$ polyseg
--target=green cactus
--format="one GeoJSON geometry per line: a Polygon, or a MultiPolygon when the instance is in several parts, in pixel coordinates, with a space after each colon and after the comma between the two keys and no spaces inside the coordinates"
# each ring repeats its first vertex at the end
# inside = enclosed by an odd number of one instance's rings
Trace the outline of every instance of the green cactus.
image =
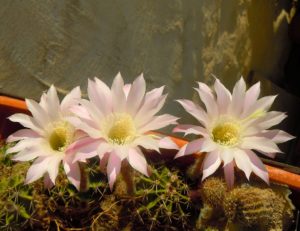
{"type": "Polygon", "coordinates": [[[188,229],[192,222],[190,222],[190,217],[192,209],[192,205],[188,194],[189,188],[187,184],[179,174],[178,170],[171,171],[165,165],[156,169],[152,169],[152,173],[150,178],[140,175],[136,178],[136,195],[140,201],[136,207],[136,214],[142,223],[149,226],[149,229],[160,227],[163,228],[165,224],[169,227],[181,227],[184,229],[188,229]]]}

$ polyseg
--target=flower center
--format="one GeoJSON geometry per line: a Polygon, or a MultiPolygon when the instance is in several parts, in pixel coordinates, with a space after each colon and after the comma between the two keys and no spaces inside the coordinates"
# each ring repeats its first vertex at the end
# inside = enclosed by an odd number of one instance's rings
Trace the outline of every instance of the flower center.
{"type": "Polygon", "coordinates": [[[54,151],[64,151],[68,145],[72,142],[74,134],[74,128],[68,123],[64,121],[63,122],[59,122],[54,124],[54,128],[51,133],[49,137],[49,143],[51,147],[54,151]]]}
{"type": "Polygon", "coordinates": [[[108,130],[108,138],[111,143],[121,145],[128,143],[132,141],[133,141],[136,136],[136,130],[133,119],[130,115],[125,113],[120,113],[122,114],[115,114],[111,115],[109,119],[111,123],[111,125],[109,129],[108,130]]]}
{"type": "Polygon", "coordinates": [[[230,146],[237,144],[239,140],[240,134],[240,127],[238,124],[231,122],[223,122],[225,123],[218,124],[212,131],[212,137],[215,142],[221,144],[221,145],[230,146]]]}

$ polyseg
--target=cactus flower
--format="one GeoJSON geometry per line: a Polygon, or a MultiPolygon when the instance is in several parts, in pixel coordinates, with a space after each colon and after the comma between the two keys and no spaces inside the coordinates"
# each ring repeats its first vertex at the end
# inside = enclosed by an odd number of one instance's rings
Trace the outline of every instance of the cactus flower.
{"type": "Polygon", "coordinates": [[[245,173],[248,181],[252,172],[263,180],[268,183],[269,179],[268,174],[264,165],[254,152],[257,151],[267,156],[272,157],[281,152],[276,143],[286,142],[294,137],[285,132],[277,129],[269,129],[287,117],[283,112],[272,111],[268,112],[276,96],[268,96],[258,99],[260,92],[260,85],[259,81],[248,90],[246,90],[246,85],[242,77],[236,84],[231,94],[217,78],[214,84],[214,92],[206,84],[202,83],[195,89],[204,105],[205,109],[189,100],[182,99],[177,101],[184,107],[184,109],[199,121],[200,125],[178,125],[173,132],[183,132],[186,134],[195,134],[201,137],[194,140],[183,146],[179,151],[175,157],[176,158],[198,152],[202,152],[206,153],[203,163],[203,175],[202,180],[215,172],[223,162],[225,178],[228,184],[232,186],[234,182],[234,167],[236,166],[245,173]]]}
{"type": "Polygon", "coordinates": [[[162,95],[164,87],[154,89],[146,93],[146,84],[142,74],[131,84],[124,85],[123,80],[120,73],[114,78],[111,89],[99,79],[89,80],[88,85],[88,94],[89,100],[81,100],[81,106],[75,107],[71,110],[79,117],[71,120],[73,125],[87,133],[90,137],[79,141],[73,146],[74,150],[87,144],[91,145],[87,149],[82,150],[76,154],[76,160],[85,161],[85,159],[95,156],[99,156],[100,160],[100,166],[106,166],[107,175],[110,187],[112,189],[117,176],[120,171],[122,161],[126,159],[132,167],[148,177],[146,160],[140,148],[141,147],[154,150],[159,151],[159,147],[171,147],[177,148],[168,139],[159,137],[149,133],[149,131],[159,129],[171,124],[176,124],[177,118],[169,114],[155,115],[164,105],[167,95],[162,95]]]}
{"type": "Polygon", "coordinates": [[[82,136],[82,132],[78,131],[72,124],[68,122],[66,118],[72,114],[69,110],[70,107],[78,103],[81,97],[81,93],[79,87],[74,88],[70,93],[65,96],[61,103],[60,102],[55,87],[51,86],[47,93],[43,93],[39,103],[33,100],[26,99],[26,104],[32,116],[20,113],[10,116],[9,121],[18,122],[26,128],[18,131],[8,137],[7,142],[12,142],[19,141],[16,145],[8,149],[6,153],[18,153],[11,159],[18,161],[27,161],[34,160],[27,173],[25,183],[30,183],[35,181],[45,175],[44,180],[46,186],[50,187],[55,184],[55,180],[58,174],[61,161],[67,176],[71,183],[78,189],[80,185],[80,171],[78,163],[73,161],[74,153],[67,152],[68,147],[76,140],[82,136]]]}

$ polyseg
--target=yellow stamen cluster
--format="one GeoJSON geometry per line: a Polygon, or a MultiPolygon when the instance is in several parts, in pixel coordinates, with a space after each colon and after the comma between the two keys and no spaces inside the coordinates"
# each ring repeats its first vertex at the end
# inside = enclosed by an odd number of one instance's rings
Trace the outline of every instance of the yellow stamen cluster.
{"type": "Polygon", "coordinates": [[[237,124],[233,122],[223,122],[214,127],[214,128],[212,131],[212,139],[217,143],[222,144],[220,145],[231,146],[237,144],[239,140],[240,136],[240,126],[237,124]]]}
{"type": "Polygon", "coordinates": [[[49,143],[52,149],[56,151],[64,151],[68,145],[72,142],[74,134],[74,130],[72,126],[68,123],[64,121],[63,122],[59,122],[54,124],[54,128],[51,133],[49,137],[49,143]]]}
{"type": "Polygon", "coordinates": [[[110,127],[108,131],[108,138],[110,142],[115,144],[122,145],[130,142],[133,141],[136,136],[136,130],[134,122],[132,118],[129,114],[123,113],[119,114],[110,115],[114,117],[109,119],[112,122],[110,127]]]}

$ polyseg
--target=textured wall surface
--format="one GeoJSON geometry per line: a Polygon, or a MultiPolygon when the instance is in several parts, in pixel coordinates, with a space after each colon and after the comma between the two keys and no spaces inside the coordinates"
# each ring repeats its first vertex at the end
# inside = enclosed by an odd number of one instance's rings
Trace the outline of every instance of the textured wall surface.
{"type": "MultiPolygon", "coordinates": [[[[229,88],[243,74],[249,83],[255,80],[266,80],[264,94],[281,92],[283,99],[288,99],[290,103],[278,104],[279,109],[290,112],[290,108],[299,102],[281,89],[272,87],[284,79],[283,68],[289,52],[289,44],[287,30],[291,15],[291,6],[289,1],[279,0],[275,1],[263,0],[259,1],[241,0],[211,0],[207,1],[189,0],[150,1],[146,0],[84,1],[85,0],[39,1],[30,0],[24,1],[2,1],[0,11],[0,93],[21,97],[38,99],[42,91],[54,83],[63,94],[78,84],[85,90],[87,79],[97,76],[109,83],[119,70],[128,82],[133,80],[139,73],[144,72],[148,89],[166,84],[169,95],[169,104],[164,110],[183,117],[185,121],[191,120],[173,100],[179,98],[191,98],[198,100],[191,89],[195,85],[195,81],[204,81],[210,84],[213,80],[211,72],[223,80],[229,88]]],[[[291,120],[292,125],[287,125],[291,131],[295,128],[295,120],[291,120]]]]}

